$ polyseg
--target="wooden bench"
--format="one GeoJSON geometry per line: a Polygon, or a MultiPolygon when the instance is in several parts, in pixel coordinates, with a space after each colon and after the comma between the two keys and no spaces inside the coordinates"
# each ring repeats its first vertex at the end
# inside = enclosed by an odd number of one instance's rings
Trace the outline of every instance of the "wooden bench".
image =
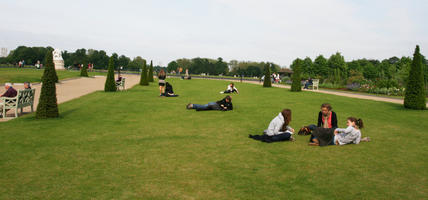
{"type": "Polygon", "coordinates": [[[117,82],[116,81],[116,86],[117,90],[125,90],[125,78],[122,78],[121,81],[117,82]]]}
{"type": "Polygon", "coordinates": [[[7,118],[6,115],[6,110],[14,109],[15,111],[15,118],[18,117],[18,110],[20,107],[21,111],[21,115],[23,112],[23,108],[29,106],[31,107],[31,112],[35,111],[33,107],[35,94],[35,89],[25,89],[23,90],[19,90],[17,96],[15,97],[0,97],[2,107],[3,107],[1,111],[2,113],[3,118],[7,118]]]}

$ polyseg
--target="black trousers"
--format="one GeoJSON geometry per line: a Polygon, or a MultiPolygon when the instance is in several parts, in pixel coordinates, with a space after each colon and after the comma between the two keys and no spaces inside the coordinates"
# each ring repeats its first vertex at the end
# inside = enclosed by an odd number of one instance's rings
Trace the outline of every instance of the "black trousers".
{"type": "Polygon", "coordinates": [[[284,133],[272,136],[269,136],[265,134],[261,135],[249,135],[249,137],[255,140],[259,140],[260,141],[269,143],[273,142],[286,141],[290,140],[291,136],[291,134],[287,132],[284,133]]]}

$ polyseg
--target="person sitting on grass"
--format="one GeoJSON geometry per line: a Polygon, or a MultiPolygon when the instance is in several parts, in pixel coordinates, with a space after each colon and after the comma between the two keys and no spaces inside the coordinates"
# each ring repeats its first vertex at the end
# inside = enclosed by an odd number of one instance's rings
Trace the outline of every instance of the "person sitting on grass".
{"type": "Polygon", "coordinates": [[[173,88],[171,84],[168,83],[170,82],[166,82],[165,91],[164,96],[169,97],[178,97],[179,95],[174,94],[173,88]]]}
{"type": "Polygon", "coordinates": [[[227,90],[220,92],[221,94],[226,93],[232,93],[237,92],[235,93],[239,94],[239,92],[235,86],[234,83],[230,83],[227,88],[227,90]]]}
{"type": "Polygon", "coordinates": [[[207,104],[202,105],[200,104],[193,104],[189,103],[186,107],[188,109],[195,109],[198,111],[211,110],[215,110],[226,111],[233,110],[232,98],[229,95],[227,96],[221,100],[216,102],[211,102],[207,104]]]}
{"type": "MultiPolygon", "coordinates": [[[[337,124],[337,116],[335,112],[333,111],[332,110],[332,106],[328,103],[323,103],[321,106],[321,110],[318,115],[318,118],[317,127],[319,127],[321,132],[327,132],[331,131],[328,129],[334,129],[338,127],[337,124]]],[[[314,136],[312,134],[310,138],[310,143],[314,141],[313,140],[314,136]]],[[[310,125],[311,129],[314,129],[315,126],[314,125],[310,125]]]]}
{"type": "Polygon", "coordinates": [[[309,145],[314,146],[340,145],[351,144],[358,144],[362,141],[370,141],[370,138],[368,137],[361,139],[361,133],[360,129],[364,127],[362,119],[358,119],[354,117],[347,117],[347,129],[340,128],[332,129],[328,129],[328,131],[323,131],[320,127],[315,128],[312,132],[313,138],[309,145]]]}
{"type": "Polygon", "coordinates": [[[283,109],[283,111],[276,116],[270,123],[268,127],[269,128],[265,130],[263,135],[249,135],[249,139],[250,138],[261,141],[271,143],[269,142],[286,141],[294,141],[292,134],[294,134],[294,129],[289,126],[289,124],[291,121],[291,114],[292,114],[290,109],[283,109]]]}
{"type": "Polygon", "coordinates": [[[332,110],[332,106],[328,103],[323,103],[321,106],[321,110],[318,115],[318,120],[317,127],[330,128],[337,128],[337,116],[335,112],[333,111],[332,110]]]}

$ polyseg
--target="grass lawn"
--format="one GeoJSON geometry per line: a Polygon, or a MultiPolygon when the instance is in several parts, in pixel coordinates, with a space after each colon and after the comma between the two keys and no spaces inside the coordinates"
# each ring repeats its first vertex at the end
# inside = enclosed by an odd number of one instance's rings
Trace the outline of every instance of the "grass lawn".
{"type": "Polygon", "coordinates": [[[32,114],[0,124],[0,199],[257,199],[428,199],[428,146],[425,140],[428,133],[428,112],[407,110],[396,104],[362,100],[310,92],[293,93],[281,88],[263,88],[258,85],[235,83],[241,94],[233,96],[234,110],[226,112],[214,111],[199,112],[184,109],[187,103],[205,103],[225,97],[218,92],[226,88],[227,82],[210,80],[189,80],[169,79],[180,98],[159,98],[156,83],[148,87],[137,86],[125,92],[109,93],[97,92],[60,105],[61,119],[36,120],[32,114]],[[363,117],[366,128],[362,130],[364,136],[370,136],[374,141],[357,145],[319,147],[307,146],[308,136],[296,136],[296,141],[265,144],[248,138],[248,134],[260,134],[283,108],[291,108],[293,112],[291,126],[297,129],[304,125],[316,122],[320,104],[329,101],[338,115],[339,126],[343,127],[347,116],[363,117]]]}
{"type": "MultiPolygon", "coordinates": [[[[41,82],[41,78],[43,74],[44,70],[44,69],[39,70],[35,69],[17,68],[0,68],[0,84],[3,84],[7,82],[18,83],[22,83],[28,81],[33,83],[34,82],[41,82]]],[[[56,70],[59,80],[63,79],[76,77],[80,76],[80,71],[57,70],[56,70]]],[[[93,76],[97,74],[98,73],[92,72],[88,72],[88,76],[93,76]]]]}

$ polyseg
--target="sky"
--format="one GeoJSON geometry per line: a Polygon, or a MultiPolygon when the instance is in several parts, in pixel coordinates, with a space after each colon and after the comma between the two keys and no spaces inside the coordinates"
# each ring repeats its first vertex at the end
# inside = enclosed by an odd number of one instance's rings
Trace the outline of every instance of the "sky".
{"type": "Polygon", "coordinates": [[[159,65],[167,65],[170,61],[180,58],[190,58],[199,57],[216,58],[221,57],[225,60],[252,61],[270,61],[285,67],[290,65],[294,59],[309,57],[313,59],[321,54],[327,57],[337,52],[341,52],[347,61],[363,58],[380,60],[394,56],[412,56],[416,45],[420,45],[422,55],[428,55],[428,0],[287,0],[152,0],[123,0],[119,1],[105,0],[76,0],[70,1],[54,0],[0,0],[0,46],[12,50],[19,46],[51,46],[62,50],[73,51],[79,48],[104,50],[110,55],[115,52],[132,58],[140,56],[159,65]]]}

